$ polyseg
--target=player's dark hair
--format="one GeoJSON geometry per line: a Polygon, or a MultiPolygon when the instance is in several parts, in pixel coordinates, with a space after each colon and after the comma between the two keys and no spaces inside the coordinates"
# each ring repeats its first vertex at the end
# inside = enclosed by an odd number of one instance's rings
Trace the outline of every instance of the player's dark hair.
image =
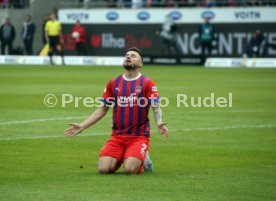
{"type": "Polygon", "coordinates": [[[132,47],[128,49],[127,49],[126,53],[130,51],[134,51],[138,53],[140,56],[143,63],[143,58],[141,50],[136,47],[132,47]]]}

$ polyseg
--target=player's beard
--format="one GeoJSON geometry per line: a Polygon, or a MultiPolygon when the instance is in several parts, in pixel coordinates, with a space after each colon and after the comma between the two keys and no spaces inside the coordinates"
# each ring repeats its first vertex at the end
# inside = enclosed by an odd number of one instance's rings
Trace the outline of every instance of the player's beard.
{"type": "Polygon", "coordinates": [[[133,64],[126,64],[125,63],[124,68],[129,71],[135,70],[138,66],[137,66],[133,64]]]}

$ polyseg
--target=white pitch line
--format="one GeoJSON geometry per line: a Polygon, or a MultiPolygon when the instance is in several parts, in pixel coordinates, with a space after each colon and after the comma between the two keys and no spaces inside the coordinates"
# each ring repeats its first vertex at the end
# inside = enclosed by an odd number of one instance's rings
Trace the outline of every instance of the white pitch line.
{"type": "MultiPolygon", "coordinates": [[[[260,129],[265,128],[276,128],[276,124],[272,124],[264,125],[260,124],[262,125],[238,125],[219,127],[214,127],[196,128],[191,128],[177,129],[173,129],[169,130],[169,134],[171,132],[182,132],[201,131],[210,131],[219,130],[238,129],[256,128],[260,129]]],[[[36,136],[24,137],[6,138],[0,138],[0,141],[9,141],[16,140],[35,139],[40,139],[59,138],[65,138],[65,136],[61,134],[62,135],[54,136],[36,136]]],[[[92,136],[111,135],[111,133],[94,133],[92,134],[83,134],[76,136],[79,137],[92,136]]],[[[150,131],[153,133],[157,133],[159,131],[154,130],[150,131]]]]}
{"type": "MultiPolygon", "coordinates": [[[[191,114],[195,113],[193,114],[202,113],[257,113],[270,112],[274,112],[272,113],[276,112],[276,110],[272,110],[256,109],[239,109],[241,110],[235,109],[237,110],[217,110],[201,111],[182,111],[172,112],[174,114],[181,113],[185,113],[183,114],[187,113],[191,114]]],[[[168,112],[169,115],[171,112],[168,112]]]]}
{"type": "MultiPolygon", "coordinates": [[[[276,112],[276,110],[268,110],[258,109],[254,110],[246,109],[244,110],[230,110],[222,111],[224,110],[212,111],[183,111],[173,112],[169,112],[165,115],[184,113],[182,114],[191,114],[196,113],[194,114],[201,113],[240,113],[252,113],[271,112],[276,112]]],[[[65,117],[47,118],[38,119],[24,120],[12,121],[4,122],[0,122],[0,125],[4,125],[19,124],[23,124],[41,122],[51,121],[60,120],[66,120],[83,119],[89,117],[87,116],[77,116],[75,117],[65,117]]],[[[108,115],[106,116],[110,116],[112,115],[108,115]]]]}
{"type": "MultiPolygon", "coordinates": [[[[276,127],[276,124],[270,124],[268,125],[235,125],[231,126],[217,127],[213,127],[197,128],[193,128],[179,129],[175,129],[171,132],[183,131],[206,131],[210,130],[208,131],[221,130],[234,129],[238,129],[255,128],[272,128],[276,127]]],[[[172,131],[168,131],[170,132],[172,131]]]]}
{"type": "Polygon", "coordinates": [[[43,122],[49,121],[62,120],[66,120],[81,119],[88,117],[86,116],[77,116],[75,117],[64,117],[50,118],[36,119],[26,120],[14,121],[4,122],[0,122],[0,125],[18,124],[24,124],[28,123],[43,122]]]}

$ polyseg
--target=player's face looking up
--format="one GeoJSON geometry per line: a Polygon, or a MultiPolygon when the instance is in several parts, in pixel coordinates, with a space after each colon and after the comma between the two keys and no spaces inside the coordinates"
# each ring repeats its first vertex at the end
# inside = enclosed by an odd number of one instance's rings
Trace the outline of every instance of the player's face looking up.
{"type": "Polygon", "coordinates": [[[125,55],[123,65],[126,70],[134,70],[141,67],[142,65],[142,60],[139,54],[135,51],[128,51],[125,55]]]}

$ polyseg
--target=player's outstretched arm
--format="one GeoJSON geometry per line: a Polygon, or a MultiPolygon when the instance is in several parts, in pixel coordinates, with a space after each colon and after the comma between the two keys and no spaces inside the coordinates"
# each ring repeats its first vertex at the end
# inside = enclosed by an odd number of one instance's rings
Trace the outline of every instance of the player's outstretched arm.
{"type": "Polygon", "coordinates": [[[70,123],[71,127],[65,130],[64,131],[64,135],[68,137],[74,136],[77,135],[87,128],[91,126],[100,120],[107,112],[109,108],[103,105],[102,105],[94,112],[84,121],[80,124],[76,123],[70,123]]]}
{"type": "Polygon", "coordinates": [[[158,131],[164,136],[162,137],[168,137],[168,127],[167,129],[166,124],[167,123],[163,122],[163,114],[161,109],[159,105],[155,106],[157,107],[152,107],[154,111],[154,115],[156,123],[158,127],[158,131]]]}

